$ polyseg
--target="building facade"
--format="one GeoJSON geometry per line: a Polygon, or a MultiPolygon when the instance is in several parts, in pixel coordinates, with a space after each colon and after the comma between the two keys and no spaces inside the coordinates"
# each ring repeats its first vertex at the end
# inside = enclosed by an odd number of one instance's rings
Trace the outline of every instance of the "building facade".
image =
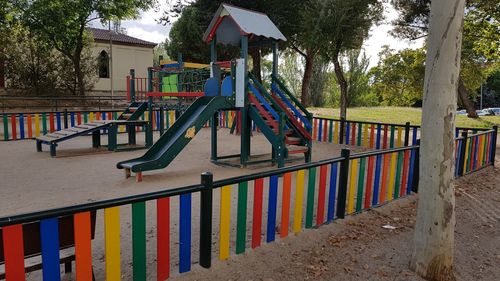
{"type": "Polygon", "coordinates": [[[157,44],[112,31],[103,29],[89,28],[89,31],[93,34],[94,40],[94,45],[92,49],[94,56],[98,61],[98,79],[94,87],[93,91],[99,93],[107,93],[111,92],[111,79],[114,91],[120,94],[124,94],[126,90],[126,77],[130,74],[130,69],[134,69],[136,77],[147,77],[147,68],[152,66],[154,56],[153,52],[154,48],[157,44]]]}

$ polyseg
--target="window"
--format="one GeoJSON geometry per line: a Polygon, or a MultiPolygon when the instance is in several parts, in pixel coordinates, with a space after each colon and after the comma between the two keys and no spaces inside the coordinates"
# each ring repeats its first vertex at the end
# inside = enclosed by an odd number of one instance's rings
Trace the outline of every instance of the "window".
{"type": "Polygon", "coordinates": [[[98,58],[98,64],[99,78],[109,78],[109,57],[108,53],[104,50],[102,50],[98,58]]]}

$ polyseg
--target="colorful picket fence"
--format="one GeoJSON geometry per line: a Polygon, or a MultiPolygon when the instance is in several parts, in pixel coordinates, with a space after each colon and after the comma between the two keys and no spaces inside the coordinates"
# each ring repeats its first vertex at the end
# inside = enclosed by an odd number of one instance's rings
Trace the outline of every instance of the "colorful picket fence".
{"type": "Polygon", "coordinates": [[[406,146],[410,144],[409,140],[418,136],[419,126],[412,126],[408,121],[405,125],[397,124],[393,124],[366,122],[329,118],[315,118],[313,120],[313,139],[321,142],[325,142],[370,148],[382,149],[406,146]]]}
{"type": "Polygon", "coordinates": [[[455,178],[478,170],[487,166],[494,165],[497,139],[498,128],[495,126],[490,130],[481,132],[473,131],[471,135],[466,131],[462,132],[461,136],[456,139],[455,144],[455,178]]]}
{"type": "Polygon", "coordinates": [[[193,231],[193,196],[200,196],[200,205],[198,209],[200,216],[199,247],[199,262],[201,266],[210,267],[212,254],[216,253],[220,260],[228,259],[232,254],[238,254],[299,232],[329,223],[335,219],[344,217],[407,195],[415,188],[414,175],[418,146],[413,146],[351,155],[349,150],[343,150],[342,157],[213,182],[210,174],[202,174],[202,184],[105,201],[89,203],[72,207],[10,217],[0,218],[3,238],[6,280],[25,280],[23,242],[23,223],[40,221],[40,233],[43,280],[60,280],[59,247],[61,237],[58,232],[60,217],[72,215],[74,223],[74,234],[76,261],[76,275],[78,280],[91,280],[93,265],[103,262],[91,256],[90,211],[102,210],[105,280],[120,280],[127,266],[121,263],[122,248],[121,235],[125,228],[122,213],[125,208],[130,206],[131,236],[132,262],[131,279],[136,280],[147,280],[148,271],[156,271],[157,280],[165,280],[176,270],[180,273],[190,271],[193,264],[192,247],[197,235],[193,231]],[[156,204],[156,217],[149,220],[156,222],[156,249],[155,253],[156,267],[147,268],[146,205],[148,201],[156,204]],[[178,249],[172,249],[171,230],[178,233],[178,249]],[[212,232],[217,234],[217,249],[212,249],[212,232]],[[178,212],[178,227],[174,227],[172,214],[178,212]],[[172,210],[173,199],[178,202],[178,210],[172,210]],[[172,251],[178,251],[177,260],[172,260],[172,251]]]}
{"type": "MultiPolygon", "coordinates": [[[[3,114],[0,118],[0,122],[3,129],[0,133],[0,140],[7,141],[28,139],[32,139],[45,134],[62,130],[66,128],[97,120],[116,120],[122,111],[77,111],[73,112],[65,111],[63,112],[33,113],[23,113],[3,114]]],[[[179,110],[173,110],[165,108],[156,108],[153,112],[152,126],[153,130],[162,133],[172,125],[183,111],[179,110]]],[[[236,118],[236,111],[221,111],[219,114],[219,126],[223,128],[231,128],[236,118]]],[[[149,113],[145,112],[139,119],[149,121],[149,113]]],[[[125,127],[120,125],[119,132],[125,132],[125,127]]],[[[144,129],[140,125],[136,130],[140,131],[144,129]]],[[[207,127],[211,125],[207,122],[207,127]]]]}
{"type": "MultiPolygon", "coordinates": [[[[393,148],[411,145],[415,145],[415,140],[420,136],[420,126],[412,125],[408,122],[405,124],[395,124],[357,121],[331,118],[315,117],[313,120],[313,139],[320,142],[327,142],[337,144],[344,144],[354,146],[379,149],[393,148]]],[[[479,132],[490,130],[483,128],[467,128],[457,127],[454,134],[458,138],[462,132],[474,131],[479,132]]]]}

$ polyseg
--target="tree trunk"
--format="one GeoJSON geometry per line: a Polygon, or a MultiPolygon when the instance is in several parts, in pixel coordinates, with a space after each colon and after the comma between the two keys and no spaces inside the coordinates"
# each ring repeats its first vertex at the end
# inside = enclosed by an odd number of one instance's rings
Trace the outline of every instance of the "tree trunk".
{"type": "Polygon", "coordinates": [[[84,74],[81,69],[81,62],[80,55],[73,60],[73,61],[77,86],[77,90],[79,95],[84,96],[85,94],[84,74]]]}
{"type": "Polygon", "coordinates": [[[462,104],[465,108],[467,112],[467,116],[470,118],[478,118],[478,116],[476,112],[474,104],[470,101],[467,91],[467,90],[464,85],[461,76],[459,80],[458,92],[458,96],[462,104]]]}
{"type": "Polygon", "coordinates": [[[250,54],[252,58],[252,72],[260,83],[262,84],[261,65],[261,55],[260,48],[256,47],[252,48],[250,48],[250,54]]]}
{"type": "Polygon", "coordinates": [[[334,60],[333,59],[334,65],[334,69],[338,84],[339,84],[341,93],[340,100],[340,117],[343,118],[347,118],[347,104],[348,86],[338,59],[338,54],[334,60]]]}
{"type": "Polygon", "coordinates": [[[304,73],[302,81],[301,98],[301,103],[306,107],[310,105],[310,85],[313,69],[314,57],[311,53],[307,52],[306,51],[305,62],[305,66],[304,73]]]}
{"type": "Polygon", "coordinates": [[[454,140],[456,103],[460,66],[461,40],[461,28],[464,11],[464,0],[450,0],[448,1],[432,1],[429,31],[423,101],[422,123],[420,157],[420,175],[417,212],[414,240],[414,247],[410,264],[410,268],[425,279],[438,281],[455,280],[453,272],[454,234],[455,220],[455,206],[454,187],[452,182],[454,167],[454,140]]]}

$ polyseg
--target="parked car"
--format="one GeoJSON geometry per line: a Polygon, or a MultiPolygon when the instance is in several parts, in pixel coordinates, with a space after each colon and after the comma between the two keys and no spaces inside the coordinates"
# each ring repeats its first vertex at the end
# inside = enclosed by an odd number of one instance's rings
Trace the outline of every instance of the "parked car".
{"type": "Polygon", "coordinates": [[[486,110],[488,110],[494,114],[492,115],[499,116],[500,116],[500,108],[489,108],[486,110]]]}
{"type": "Polygon", "coordinates": [[[492,111],[492,110],[488,108],[489,109],[477,110],[476,112],[478,116],[491,116],[496,114],[492,111]]]}
{"type": "Polygon", "coordinates": [[[467,114],[466,110],[460,110],[455,113],[458,115],[466,115],[467,114]]]}

